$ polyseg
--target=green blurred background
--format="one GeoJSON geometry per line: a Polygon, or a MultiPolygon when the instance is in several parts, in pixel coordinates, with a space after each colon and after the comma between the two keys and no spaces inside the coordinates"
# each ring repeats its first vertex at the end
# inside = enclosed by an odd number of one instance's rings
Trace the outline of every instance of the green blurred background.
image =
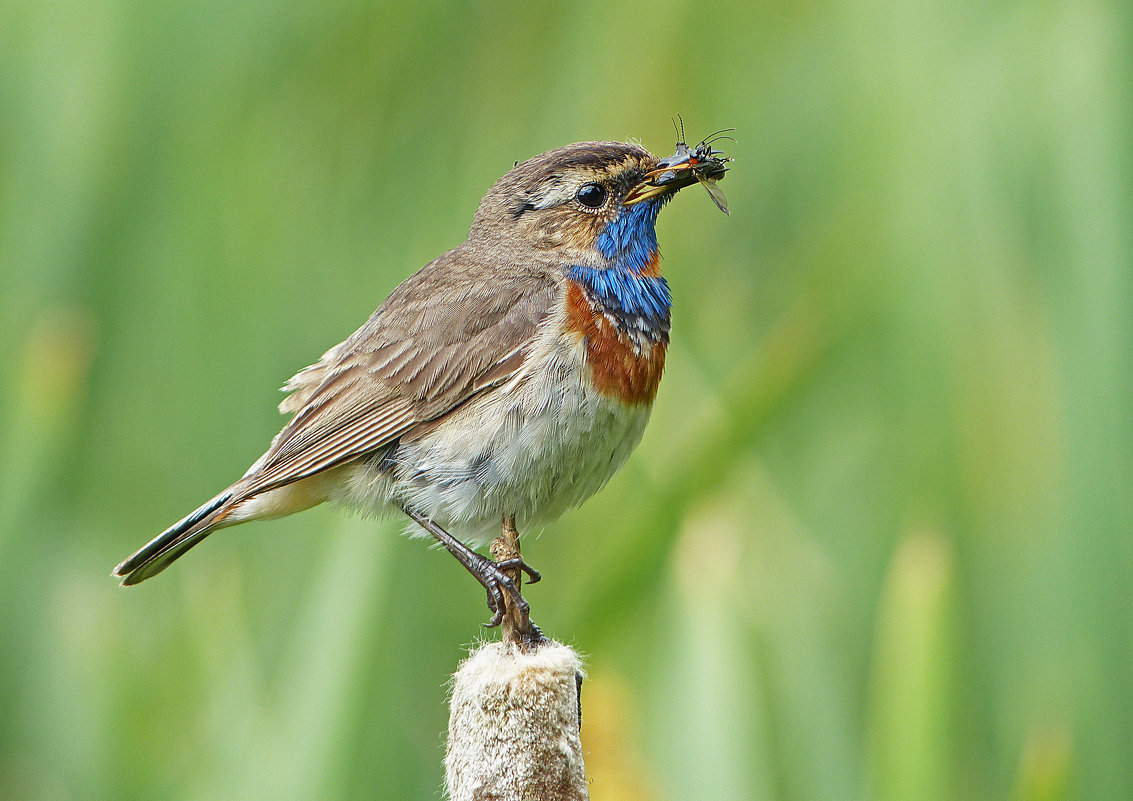
{"type": "Polygon", "coordinates": [[[584,737],[594,799],[1133,799],[1133,387],[1131,7],[1114,2],[468,3],[405,5],[332,0],[273,2],[6,1],[0,11],[0,799],[434,799],[440,792],[446,681],[487,616],[482,594],[452,559],[396,534],[401,523],[364,521],[328,508],[220,534],[159,579],[127,592],[108,576],[118,560],[242,473],[279,428],[276,387],[354,329],[401,279],[463,238],[480,196],[514,161],[575,140],[636,137],[656,153],[672,152],[671,115],[681,112],[691,139],[734,125],[727,219],[694,187],[664,212],[658,228],[676,309],[667,374],[641,448],[607,489],[525,546],[546,580],[528,593],[540,625],[588,655],[584,737]]]}

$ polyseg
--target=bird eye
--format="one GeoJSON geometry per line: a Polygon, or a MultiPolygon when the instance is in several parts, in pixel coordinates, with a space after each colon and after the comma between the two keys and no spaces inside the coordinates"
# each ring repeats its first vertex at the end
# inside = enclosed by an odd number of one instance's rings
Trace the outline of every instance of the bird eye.
{"type": "Polygon", "coordinates": [[[606,201],[608,193],[606,189],[600,185],[595,183],[589,183],[582,186],[578,191],[576,195],[577,200],[583,205],[589,208],[598,208],[603,205],[606,201]]]}

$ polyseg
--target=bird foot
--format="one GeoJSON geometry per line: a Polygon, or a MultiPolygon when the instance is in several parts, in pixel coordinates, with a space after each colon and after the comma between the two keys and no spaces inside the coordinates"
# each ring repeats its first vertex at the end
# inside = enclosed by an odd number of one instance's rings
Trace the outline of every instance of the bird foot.
{"type": "Polygon", "coordinates": [[[529,605],[520,592],[522,578],[525,573],[532,584],[541,580],[541,574],[523,560],[518,549],[518,535],[511,517],[504,517],[502,533],[492,544],[492,554],[497,562],[476,552],[458,540],[433,521],[409,507],[404,507],[403,511],[443,545],[481,584],[487,592],[487,603],[494,616],[484,626],[490,629],[504,624],[504,640],[532,646],[539,644],[544,639],[538,628],[531,622],[529,605]]]}
{"type": "Polygon", "coordinates": [[[506,571],[520,571],[527,575],[530,584],[538,583],[542,575],[518,556],[496,562],[484,558],[476,573],[478,579],[486,589],[488,606],[493,613],[492,619],[483,625],[487,628],[493,628],[501,625],[506,609],[504,590],[510,596],[518,617],[519,631],[526,631],[532,627],[529,616],[530,610],[528,602],[524,599],[516,582],[506,571]]]}

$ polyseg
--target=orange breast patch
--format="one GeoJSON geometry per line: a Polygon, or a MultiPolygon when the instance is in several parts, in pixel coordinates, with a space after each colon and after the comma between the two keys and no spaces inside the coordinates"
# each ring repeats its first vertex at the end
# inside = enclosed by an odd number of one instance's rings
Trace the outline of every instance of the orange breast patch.
{"type": "Polygon", "coordinates": [[[599,391],[628,405],[650,404],[654,400],[664,367],[666,348],[664,341],[655,341],[641,348],[604,315],[596,311],[581,288],[573,283],[568,283],[566,304],[568,329],[582,336],[586,349],[586,356],[592,379],[599,391]]]}

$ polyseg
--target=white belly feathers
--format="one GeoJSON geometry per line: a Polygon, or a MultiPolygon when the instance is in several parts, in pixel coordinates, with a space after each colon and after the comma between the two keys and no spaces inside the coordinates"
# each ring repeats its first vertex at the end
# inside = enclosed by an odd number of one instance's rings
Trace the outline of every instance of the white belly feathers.
{"type": "Polygon", "coordinates": [[[504,386],[473,399],[415,441],[403,441],[386,460],[345,464],[332,499],[371,513],[383,513],[393,504],[410,506],[470,544],[480,545],[497,536],[503,514],[514,514],[520,531],[550,521],[596,492],[621,467],[640,440],[650,412],[648,404],[628,406],[595,390],[583,364],[584,347],[561,334],[547,338],[530,360],[531,367],[504,386]]]}

